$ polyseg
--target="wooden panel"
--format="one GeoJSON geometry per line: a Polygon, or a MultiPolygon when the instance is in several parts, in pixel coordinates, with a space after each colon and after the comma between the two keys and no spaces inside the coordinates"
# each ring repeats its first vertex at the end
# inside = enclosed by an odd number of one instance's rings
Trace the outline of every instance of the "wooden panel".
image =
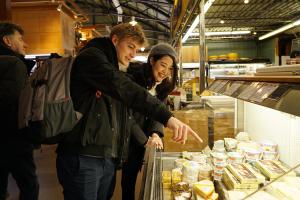
{"type": "Polygon", "coordinates": [[[200,57],[199,52],[199,47],[197,46],[184,46],[181,48],[182,56],[182,62],[185,63],[192,63],[199,62],[200,57]]]}
{"type": "Polygon", "coordinates": [[[60,13],[56,9],[57,6],[30,6],[26,7],[13,7],[13,22],[18,24],[22,26],[25,32],[25,40],[29,46],[25,53],[30,54],[38,54],[51,53],[55,52],[60,54],[64,54],[64,49],[62,43],[62,30],[61,26],[60,13]]]}
{"type": "Polygon", "coordinates": [[[0,21],[10,21],[12,17],[11,16],[11,1],[9,0],[1,0],[0,7],[0,21]]]}

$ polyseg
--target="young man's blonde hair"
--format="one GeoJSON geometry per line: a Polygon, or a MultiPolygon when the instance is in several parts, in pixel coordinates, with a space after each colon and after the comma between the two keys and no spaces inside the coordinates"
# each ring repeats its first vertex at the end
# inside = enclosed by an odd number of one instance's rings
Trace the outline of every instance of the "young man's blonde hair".
{"type": "Polygon", "coordinates": [[[122,23],[112,27],[110,35],[110,38],[112,38],[114,34],[115,35],[121,40],[128,37],[129,38],[131,38],[138,42],[141,46],[146,46],[147,44],[147,40],[141,26],[137,24],[134,26],[128,23],[122,23]]]}

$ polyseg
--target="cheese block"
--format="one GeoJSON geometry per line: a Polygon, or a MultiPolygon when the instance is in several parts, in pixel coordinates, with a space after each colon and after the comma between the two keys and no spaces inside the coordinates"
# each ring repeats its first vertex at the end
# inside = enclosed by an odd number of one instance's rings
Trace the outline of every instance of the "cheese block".
{"type": "Polygon", "coordinates": [[[195,200],[218,200],[219,195],[218,194],[214,192],[214,193],[211,194],[208,198],[204,198],[201,196],[196,194],[195,196],[195,200]]]}
{"type": "Polygon", "coordinates": [[[260,173],[259,169],[256,168],[248,163],[243,164],[256,176],[259,184],[263,184],[267,181],[266,180],[265,176],[260,173]]]}
{"type": "Polygon", "coordinates": [[[178,182],[180,183],[172,184],[172,191],[175,192],[188,192],[189,190],[189,184],[185,182],[178,182]]]}
{"type": "Polygon", "coordinates": [[[170,183],[171,185],[171,171],[162,171],[162,183],[170,183]]]}
{"type": "Polygon", "coordinates": [[[214,185],[212,181],[206,180],[202,180],[204,181],[197,182],[193,184],[193,189],[195,194],[199,195],[204,198],[208,198],[214,191],[214,185]]]}
{"type": "Polygon", "coordinates": [[[258,183],[247,183],[241,184],[240,181],[233,176],[228,169],[224,169],[223,180],[223,182],[228,190],[245,190],[250,189],[254,190],[258,189],[258,183]]]}
{"type": "Polygon", "coordinates": [[[227,165],[227,167],[232,174],[243,184],[244,183],[258,183],[258,179],[257,178],[254,174],[249,168],[248,170],[248,166],[243,163],[241,164],[231,164],[227,165]]]}
{"type": "MultiPolygon", "coordinates": [[[[255,166],[268,178],[272,180],[285,173],[289,170],[287,167],[283,166],[283,164],[282,163],[278,161],[268,160],[261,160],[256,162],[255,161],[255,166]]],[[[295,176],[295,174],[294,172],[290,172],[289,175],[291,176],[295,176]]]]}
{"type": "Polygon", "coordinates": [[[175,183],[177,183],[182,181],[182,173],[180,168],[174,168],[176,169],[172,169],[172,181],[173,185],[175,183]]]}
{"type": "Polygon", "coordinates": [[[209,200],[218,200],[219,195],[218,194],[214,192],[215,193],[211,193],[213,194],[209,196],[208,199],[209,200]]]}

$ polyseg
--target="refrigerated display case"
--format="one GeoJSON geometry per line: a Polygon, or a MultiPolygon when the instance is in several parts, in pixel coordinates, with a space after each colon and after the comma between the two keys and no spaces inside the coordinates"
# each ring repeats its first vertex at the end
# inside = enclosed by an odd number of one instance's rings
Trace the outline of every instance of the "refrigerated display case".
{"type": "MultiPolygon", "coordinates": [[[[265,182],[259,184],[257,188],[244,193],[245,191],[229,190],[224,183],[223,176],[222,181],[215,181],[215,189],[219,194],[219,199],[230,199],[234,191],[236,195],[240,195],[240,199],[259,199],[258,196],[273,199],[278,199],[278,196],[290,195],[291,191],[298,192],[298,185],[292,185],[300,182],[299,172],[300,166],[300,159],[299,155],[300,151],[300,108],[299,104],[300,96],[300,76],[263,77],[243,76],[235,76],[231,77],[217,77],[208,89],[217,96],[226,95],[233,103],[233,118],[221,118],[221,121],[216,117],[211,118],[211,113],[217,113],[218,107],[214,107],[212,103],[206,102],[205,111],[210,114],[207,114],[207,131],[205,131],[207,142],[212,147],[216,140],[221,141],[223,138],[214,135],[222,135],[224,130],[229,130],[233,133],[232,138],[242,131],[248,133],[252,140],[261,145],[270,142],[276,145],[280,165],[284,166],[291,171],[285,171],[279,175],[271,178],[266,176],[262,171],[255,163],[259,163],[261,159],[269,160],[272,155],[267,152],[260,152],[260,160],[256,160],[252,162],[248,160],[252,167],[265,177],[265,182]],[[279,190],[280,186],[285,187],[289,193],[287,194],[279,190]],[[219,123],[219,129],[211,129],[215,123],[219,123]],[[291,177],[289,172],[293,172],[293,176],[291,177]]],[[[178,152],[156,152],[154,149],[148,156],[148,161],[146,165],[145,184],[144,190],[141,194],[142,199],[174,199],[171,191],[165,183],[165,189],[162,180],[162,175],[163,171],[169,171],[175,168],[174,160],[182,157],[182,151],[200,151],[204,148],[193,148],[178,146],[178,152]]],[[[193,116],[189,112],[189,117],[187,123],[194,121],[193,116]]],[[[290,199],[294,199],[290,196],[285,198],[290,199]]],[[[225,138],[231,137],[225,134],[225,138]]],[[[223,116],[231,116],[229,115],[220,115],[223,116]]],[[[229,168],[227,164],[226,170],[229,168]]]]}

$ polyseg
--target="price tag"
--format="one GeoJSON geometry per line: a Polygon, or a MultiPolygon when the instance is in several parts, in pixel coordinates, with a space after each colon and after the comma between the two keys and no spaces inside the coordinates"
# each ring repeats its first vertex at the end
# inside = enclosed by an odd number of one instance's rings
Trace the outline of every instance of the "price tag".
{"type": "Polygon", "coordinates": [[[246,100],[250,100],[249,99],[254,93],[258,91],[258,89],[262,87],[263,83],[255,82],[254,82],[246,88],[238,97],[238,98],[246,100]]]}
{"type": "Polygon", "coordinates": [[[265,83],[264,84],[253,96],[251,96],[250,100],[253,101],[261,103],[264,99],[268,98],[279,86],[279,84],[265,83]]]}
{"type": "Polygon", "coordinates": [[[244,82],[242,81],[237,81],[233,83],[224,93],[224,95],[226,95],[230,96],[235,92],[242,86],[244,82]]]}
{"type": "Polygon", "coordinates": [[[228,82],[228,80],[222,80],[222,82],[216,87],[214,91],[217,92],[219,92],[228,82]]]}

